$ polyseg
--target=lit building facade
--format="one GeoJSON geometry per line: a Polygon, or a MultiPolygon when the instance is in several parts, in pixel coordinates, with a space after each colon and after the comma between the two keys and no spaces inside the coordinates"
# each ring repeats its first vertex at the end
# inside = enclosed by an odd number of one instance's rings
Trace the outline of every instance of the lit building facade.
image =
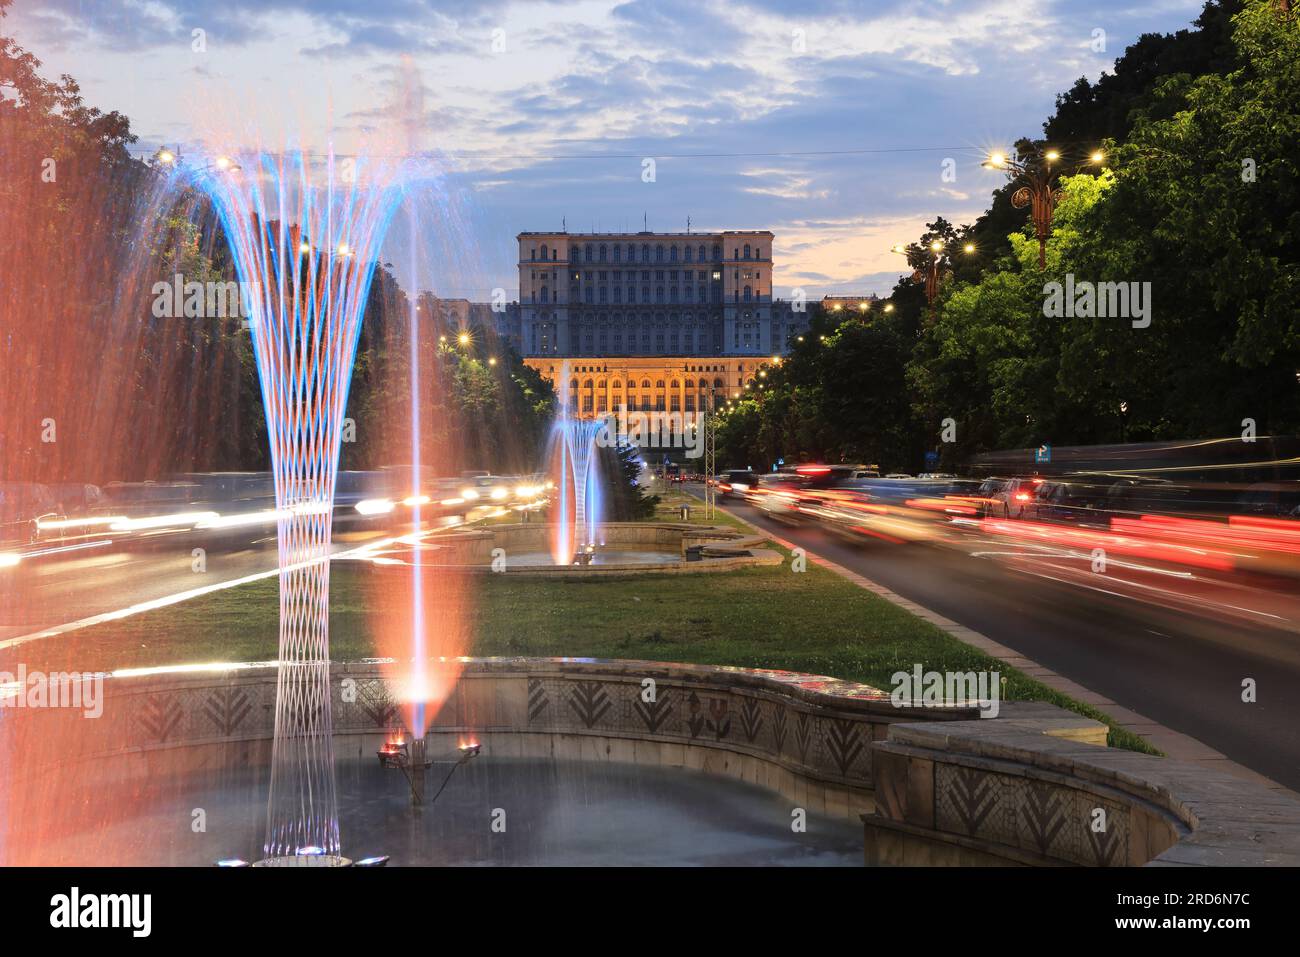
{"type": "Polygon", "coordinates": [[[736,357],[650,357],[568,358],[529,357],[525,361],[550,380],[561,398],[567,393],[569,409],[582,418],[599,417],[625,408],[630,411],[703,412],[719,406],[729,399],[739,398],[761,367],[772,359],[736,357]]]}
{"type": "Polygon", "coordinates": [[[786,301],[772,300],[773,233],[763,230],[732,230],[708,233],[611,233],[525,232],[519,234],[519,283],[518,340],[525,360],[551,379],[556,388],[574,391],[572,408],[582,415],[599,415],[625,404],[630,408],[666,411],[701,411],[703,400],[737,395],[763,362],[787,352],[788,343],[807,328],[807,314],[786,301]],[[564,360],[568,360],[570,383],[559,381],[564,360]]]}

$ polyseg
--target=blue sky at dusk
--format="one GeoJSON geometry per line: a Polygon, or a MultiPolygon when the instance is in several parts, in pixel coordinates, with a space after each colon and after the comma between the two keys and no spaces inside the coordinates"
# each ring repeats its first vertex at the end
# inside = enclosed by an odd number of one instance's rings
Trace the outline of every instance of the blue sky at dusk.
{"type": "Polygon", "coordinates": [[[683,2],[676,0],[451,3],[419,0],[17,0],[2,28],[44,61],[45,75],[73,74],[90,104],[127,113],[144,147],[193,144],[211,135],[211,116],[236,112],[265,138],[293,128],[308,144],[347,151],[379,127],[404,116],[412,147],[446,153],[457,221],[449,236],[465,263],[430,282],[441,295],[486,299],[494,285],[515,296],[515,232],[568,227],[570,231],[633,229],[684,231],[688,215],[695,229],[768,228],[776,233],[776,293],[887,292],[901,271],[889,245],[915,238],[937,214],[959,223],[974,220],[1001,179],[978,165],[986,150],[1040,132],[1057,94],[1083,75],[1094,79],[1142,33],[1183,29],[1199,14],[1200,0],[952,0],[948,2],[683,2]],[[655,182],[642,182],[643,158],[655,158],[655,182]],[[941,179],[944,158],[956,160],[956,182],[941,179]],[[206,50],[192,49],[195,29],[204,31],[206,50]],[[1093,50],[1098,30],[1105,31],[1105,51],[1093,50]]]}

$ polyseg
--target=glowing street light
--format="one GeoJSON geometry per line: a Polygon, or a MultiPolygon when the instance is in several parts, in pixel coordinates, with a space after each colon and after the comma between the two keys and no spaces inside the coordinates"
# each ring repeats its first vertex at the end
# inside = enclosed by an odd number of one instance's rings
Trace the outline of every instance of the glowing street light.
{"type": "Polygon", "coordinates": [[[462,346],[467,346],[471,340],[470,334],[463,332],[458,335],[458,343],[462,346]]]}
{"type": "MultiPolygon", "coordinates": [[[[1045,269],[1045,245],[1050,232],[1055,209],[1064,191],[1056,182],[1060,174],[1056,165],[1061,161],[1061,152],[1053,148],[1046,148],[1036,153],[1011,159],[999,152],[991,153],[982,166],[1006,172],[1012,182],[1019,180],[1025,183],[1012,194],[1012,206],[1018,209],[1029,207],[1039,245],[1039,269],[1045,269]]],[[[1101,166],[1106,156],[1099,150],[1093,152],[1086,163],[1079,165],[1076,173],[1088,164],[1101,166]]]]}
{"type": "Polygon", "coordinates": [[[176,157],[174,153],[166,148],[161,148],[156,156],[158,162],[169,165],[175,163],[176,157]]]}
{"type": "MultiPolygon", "coordinates": [[[[916,282],[924,282],[927,301],[932,320],[934,316],[939,284],[945,267],[944,254],[946,243],[940,239],[933,239],[928,246],[928,263],[915,269],[911,278],[916,282]]],[[[909,257],[910,263],[911,257],[908,247],[902,244],[895,244],[890,251],[909,257]]],[[[970,254],[976,249],[973,243],[966,243],[963,248],[965,253],[970,254]]],[[[885,311],[892,311],[892,306],[886,304],[885,311]]]]}

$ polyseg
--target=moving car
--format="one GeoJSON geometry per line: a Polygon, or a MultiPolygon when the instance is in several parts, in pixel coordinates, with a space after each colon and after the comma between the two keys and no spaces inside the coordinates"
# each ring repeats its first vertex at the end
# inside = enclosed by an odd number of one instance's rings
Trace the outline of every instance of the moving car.
{"type": "Polygon", "coordinates": [[[750,470],[730,470],[719,476],[717,487],[722,499],[734,498],[743,499],[757,481],[758,476],[750,470]]]}
{"type": "Polygon", "coordinates": [[[1017,519],[1033,517],[1034,513],[1037,489],[1043,480],[1035,478],[988,478],[981,484],[976,494],[977,506],[980,517],[1017,519]]]}
{"type": "Polygon", "coordinates": [[[787,523],[796,523],[800,517],[800,503],[802,495],[810,486],[810,479],[806,476],[790,472],[778,472],[758,476],[757,480],[745,496],[746,501],[772,517],[787,523]]]}

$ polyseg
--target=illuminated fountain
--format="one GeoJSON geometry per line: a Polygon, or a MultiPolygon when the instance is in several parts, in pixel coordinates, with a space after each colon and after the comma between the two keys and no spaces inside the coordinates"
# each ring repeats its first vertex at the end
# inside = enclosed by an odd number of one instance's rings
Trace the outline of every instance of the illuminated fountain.
{"type": "MultiPolygon", "coordinates": [[[[551,431],[550,460],[556,473],[556,519],[552,552],[556,564],[568,565],[578,561],[589,561],[596,545],[600,543],[600,527],[603,516],[603,498],[597,438],[606,426],[601,420],[582,420],[570,414],[567,402],[563,398],[551,431]]],[[[568,381],[567,362],[561,373],[561,382],[568,381]]]]}
{"type": "Polygon", "coordinates": [[[270,788],[264,849],[268,863],[342,863],[332,747],[328,610],[331,530],[341,431],[361,323],[381,244],[412,175],[402,160],[338,159],[331,152],[321,159],[298,152],[212,157],[177,169],[177,181],[194,184],[210,199],[227,236],[239,279],[251,293],[246,302],[265,411],[276,497],[280,603],[278,673],[270,788]]]}

